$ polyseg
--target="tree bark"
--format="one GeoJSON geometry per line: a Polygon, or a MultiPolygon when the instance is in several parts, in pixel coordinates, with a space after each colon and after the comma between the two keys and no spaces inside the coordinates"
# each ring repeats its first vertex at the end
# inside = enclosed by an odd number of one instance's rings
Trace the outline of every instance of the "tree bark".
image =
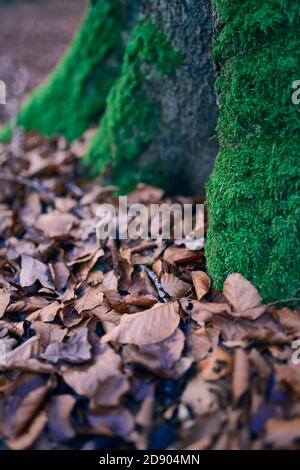
{"type": "MultiPolygon", "coordinates": [[[[172,72],[157,79],[155,68],[157,64],[152,63],[144,77],[142,86],[146,98],[154,103],[160,114],[158,128],[139,145],[135,155],[126,158],[126,149],[119,137],[122,133],[133,142],[136,134],[140,135],[144,131],[140,124],[138,116],[130,129],[122,130],[128,120],[127,109],[128,100],[135,102],[136,98],[135,93],[128,93],[129,82],[121,89],[120,82],[125,82],[126,71],[123,67],[119,81],[112,91],[108,100],[106,112],[103,118],[103,127],[91,146],[88,156],[89,165],[98,171],[99,164],[103,172],[104,160],[109,160],[110,171],[105,172],[106,177],[111,177],[114,182],[122,185],[125,191],[138,180],[142,172],[141,167],[151,165],[147,175],[143,174],[143,179],[156,183],[155,168],[159,170],[161,178],[158,184],[163,184],[171,191],[181,191],[188,194],[204,193],[205,183],[212,169],[218,146],[215,131],[217,115],[217,107],[214,89],[214,67],[211,57],[213,26],[211,4],[210,0],[138,0],[133,2],[125,0],[125,9],[131,22],[133,17],[152,22],[163,36],[170,39],[173,48],[181,53],[182,61],[172,72]],[[127,100],[124,106],[118,106],[113,98],[114,93],[120,95],[127,94],[127,100]],[[132,179],[128,175],[123,186],[126,160],[131,166],[132,179]],[[118,123],[112,122],[114,113],[119,115],[118,123]],[[123,165],[115,161],[119,158],[124,161],[123,165]]],[[[144,67],[149,67],[149,62],[144,67]]]]}
{"type": "Polygon", "coordinates": [[[217,288],[221,288],[224,279],[230,272],[240,272],[258,288],[265,302],[299,297],[300,276],[299,272],[300,258],[300,242],[299,137],[300,125],[298,109],[292,102],[292,81],[297,79],[300,68],[299,50],[300,46],[299,32],[300,24],[299,5],[297,0],[266,2],[231,0],[214,0],[218,21],[214,55],[217,59],[220,72],[217,82],[220,99],[220,116],[218,127],[220,150],[208,189],[209,230],[206,246],[206,255],[208,268],[217,288]]]}

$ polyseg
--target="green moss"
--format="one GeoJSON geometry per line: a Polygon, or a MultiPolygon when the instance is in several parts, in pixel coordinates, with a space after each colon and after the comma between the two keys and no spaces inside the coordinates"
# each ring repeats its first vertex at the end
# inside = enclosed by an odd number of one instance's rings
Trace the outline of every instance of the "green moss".
{"type": "Polygon", "coordinates": [[[218,37],[214,46],[214,56],[221,69],[217,82],[217,88],[220,94],[220,117],[218,127],[220,150],[212,177],[208,185],[209,227],[206,249],[208,269],[219,289],[225,277],[232,272],[239,272],[253,282],[267,301],[299,296],[300,278],[300,240],[299,143],[300,119],[298,110],[291,100],[291,82],[299,78],[300,66],[300,18],[298,0],[249,0],[245,3],[238,0],[214,0],[218,23],[218,37]]]}
{"type": "MultiPolygon", "coordinates": [[[[111,86],[119,73],[121,58],[121,45],[122,13],[120,0],[92,0],[81,25],[70,47],[59,64],[48,78],[45,83],[38,87],[24,104],[21,109],[18,121],[20,126],[27,130],[37,130],[46,135],[62,134],[70,141],[82,135],[91,123],[97,121],[104,109],[106,97],[111,86]]],[[[2,138],[7,136],[2,134],[2,138]]]]}
{"type": "Polygon", "coordinates": [[[122,192],[126,192],[134,187],[138,181],[142,181],[166,185],[166,178],[164,178],[156,160],[146,165],[138,158],[154,136],[160,121],[160,104],[150,97],[149,88],[172,73],[182,60],[181,54],[174,50],[169,39],[163,33],[159,32],[155,24],[150,20],[139,22],[133,31],[126,51],[120,76],[112,88],[108,96],[106,110],[99,129],[90,145],[85,160],[94,175],[106,171],[111,181],[119,185],[122,192]]]}
{"type": "Polygon", "coordinates": [[[12,135],[12,131],[11,126],[8,122],[7,125],[6,123],[2,129],[1,128],[0,135],[0,142],[1,142],[5,143],[10,141],[12,135]]]}

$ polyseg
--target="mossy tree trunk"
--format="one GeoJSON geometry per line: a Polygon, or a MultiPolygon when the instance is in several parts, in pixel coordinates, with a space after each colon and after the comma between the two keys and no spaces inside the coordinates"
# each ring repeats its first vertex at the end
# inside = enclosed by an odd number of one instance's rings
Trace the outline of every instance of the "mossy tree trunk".
{"type": "Polygon", "coordinates": [[[90,146],[86,160],[93,173],[103,172],[105,177],[120,185],[123,192],[129,190],[139,181],[160,184],[171,190],[179,190],[189,193],[198,193],[204,190],[204,185],[211,171],[217,150],[217,143],[214,133],[217,114],[216,100],[214,90],[214,68],[211,58],[210,51],[212,40],[212,16],[210,0],[148,0],[147,2],[139,1],[139,20],[132,32],[125,54],[120,77],[112,88],[108,97],[106,110],[99,130],[90,146]]]}
{"type": "Polygon", "coordinates": [[[300,241],[299,140],[300,122],[298,109],[291,101],[292,81],[299,78],[300,64],[300,25],[299,2],[295,0],[287,1],[277,0],[262,2],[258,0],[215,0],[218,36],[214,49],[215,58],[221,71],[217,81],[217,87],[220,94],[220,117],[218,128],[220,150],[208,189],[209,231],[206,249],[209,270],[217,287],[221,287],[224,277],[231,272],[239,272],[251,280],[260,291],[265,301],[299,297],[300,277],[300,241]]]}
{"type": "Polygon", "coordinates": [[[127,191],[140,181],[159,184],[169,189],[191,193],[203,192],[205,182],[212,168],[218,145],[214,136],[217,108],[213,87],[214,79],[214,68],[209,54],[212,40],[212,20],[210,0],[89,0],[89,7],[80,29],[65,56],[46,82],[34,92],[24,104],[19,115],[19,124],[26,130],[36,129],[46,135],[63,134],[69,141],[77,138],[102,116],[99,129],[88,150],[85,161],[93,175],[101,173],[107,181],[112,181],[120,186],[122,193],[127,191]]]}

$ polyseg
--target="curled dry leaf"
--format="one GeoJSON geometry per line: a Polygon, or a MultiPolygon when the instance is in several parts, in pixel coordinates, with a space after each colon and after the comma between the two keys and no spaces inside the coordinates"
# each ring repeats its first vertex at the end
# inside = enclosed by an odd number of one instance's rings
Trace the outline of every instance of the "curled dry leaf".
{"type": "Polygon", "coordinates": [[[181,263],[185,263],[191,261],[197,260],[202,258],[202,254],[198,251],[194,251],[183,248],[173,247],[169,247],[164,253],[164,260],[171,264],[181,263]]]}
{"type": "Polygon", "coordinates": [[[232,359],[231,355],[219,347],[215,347],[212,352],[207,358],[200,362],[201,374],[204,379],[210,381],[215,381],[230,374],[232,369],[232,359]]]}
{"type": "Polygon", "coordinates": [[[53,372],[53,366],[45,363],[39,360],[38,359],[40,351],[40,340],[38,336],[34,336],[13,350],[7,353],[5,358],[5,362],[0,364],[0,369],[7,370],[30,372],[46,373],[47,374],[53,372]]]}
{"type": "Polygon", "coordinates": [[[34,374],[23,374],[18,376],[14,382],[7,387],[4,393],[4,397],[0,401],[0,410],[1,414],[0,431],[2,436],[6,439],[15,439],[18,435],[26,434],[28,426],[44,400],[47,394],[54,384],[53,380],[43,376],[34,374]]]}
{"type": "Polygon", "coordinates": [[[80,314],[85,311],[89,311],[103,304],[103,292],[97,287],[95,287],[89,286],[85,291],[82,297],[76,301],[74,305],[74,309],[80,314]]]}
{"type": "Polygon", "coordinates": [[[106,299],[112,308],[116,311],[122,314],[127,313],[128,313],[128,308],[127,304],[123,298],[117,291],[111,290],[105,290],[104,293],[106,299]]]}
{"type": "Polygon", "coordinates": [[[161,304],[157,304],[147,311],[129,315],[127,314],[123,315],[119,324],[103,337],[101,341],[104,343],[111,341],[126,344],[133,344],[139,346],[144,346],[159,342],[171,336],[178,326],[180,321],[179,310],[179,306],[177,302],[170,302],[172,303],[161,304]]]}
{"type": "Polygon", "coordinates": [[[37,310],[29,315],[26,320],[30,321],[39,320],[45,322],[52,322],[55,318],[58,312],[61,308],[61,304],[60,303],[56,301],[52,303],[41,309],[37,310]]]}
{"type": "Polygon", "coordinates": [[[246,352],[242,349],[238,348],[235,353],[234,359],[234,363],[232,379],[232,386],[233,397],[236,403],[249,388],[250,372],[250,366],[248,357],[246,352]]]}
{"type": "Polygon", "coordinates": [[[161,284],[164,291],[171,297],[175,299],[180,298],[187,294],[187,293],[191,288],[191,286],[187,283],[181,280],[172,274],[168,273],[164,273],[161,277],[161,284]]]}
{"type": "Polygon", "coordinates": [[[187,385],[182,395],[181,399],[182,403],[190,407],[193,411],[196,416],[202,416],[214,413],[218,407],[218,403],[217,396],[214,389],[212,385],[206,382],[199,372],[187,385]]]}
{"type": "Polygon", "coordinates": [[[209,277],[205,272],[201,271],[195,271],[193,272],[192,273],[192,278],[197,298],[199,301],[209,292],[211,285],[211,281],[209,277]]]}
{"type": "Polygon", "coordinates": [[[47,347],[44,353],[40,357],[50,362],[55,364],[59,362],[59,361],[68,362],[72,364],[78,364],[89,361],[91,358],[91,346],[88,341],[88,328],[81,328],[72,335],[66,342],[51,342],[47,347]]]}
{"type": "Polygon", "coordinates": [[[28,429],[22,434],[16,437],[8,439],[5,442],[8,448],[12,450],[25,450],[31,447],[39,436],[44,428],[47,422],[47,416],[45,412],[41,411],[33,420],[30,425],[28,429]]]}
{"type": "Polygon", "coordinates": [[[223,293],[230,303],[238,316],[243,316],[243,312],[261,306],[261,298],[256,288],[246,279],[242,275],[237,273],[233,273],[227,277],[224,283],[223,289],[223,293]]]}
{"type": "MultiPolygon", "coordinates": [[[[108,398],[108,396],[104,386],[111,382],[111,378],[123,379],[122,374],[120,369],[121,365],[121,361],[120,356],[115,353],[109,346],[103,346],[99,354],[92,364],[77,367],[71,366],[63,366],[61,369],[61,374],[66,383],[78,394],[101,401],[102,390],[108,398]]],[[[114,393],[114,402],[119,400],[121,395],[128,389],[124,389],[124,380],[118,381],[119,387],[116,387],[116,382],[113,383],[114,387],[110,389],[110,394],[114,393]]]]}
{"type": "Polygon", "coordinates": [[[182,331],[177,328],[173,334],[168,338],[160,342],[146,346],[137,347],[133,345],[128,345],[124,347],[123,357],[125,362],[130,363],[135,363],[143,365],[146,368],[155,372],[159,372],[163,373],[169,371],[181,357],[185,342],[185,337],[182,331]]]}
{"type": "Polygon", "coordinates": [[[119,436],[124,438],[129,435],[133,431],[135,424],[132,414],[127,410],[119,407],[108,411],[103,410],[100,412],[92,412],[88,414],[87,419],[89,427],[86,431],[96,435],[100,434],[106,436],[119,436]]]}
{"type": "Polygon", "coordinates": [[[21,287],[29,287],[33,285],[38,280],[42,286],[48,288],[53,289],[54,287],[50,279],[50,274],[47,266],[43,263],[36,259],[32,257],[27,255],[22,255],[21,260],[20,283],[21,287]]]}
{"type": "Polygon", "coordinates": [[[195,300],[185,299],[184,298],[180,300],[180,304],[185,313],[191,316],[193,320],[199,323],[212,321],[215,315],[230,315],[230,307],[226,304],[200,302],[195,300]]]}
{"type": "Polygon", "coordinates": [[[71,413],[75,405],[76,401],[75,397],[71,395],[65,394],[61,394],[63,395],[54,396],[50,401],[47,407],[48,425],[51,433],[55,440],[57,440],[60,444],[75,437],[76,433],[73,428],[71,424],[71,413]]]}

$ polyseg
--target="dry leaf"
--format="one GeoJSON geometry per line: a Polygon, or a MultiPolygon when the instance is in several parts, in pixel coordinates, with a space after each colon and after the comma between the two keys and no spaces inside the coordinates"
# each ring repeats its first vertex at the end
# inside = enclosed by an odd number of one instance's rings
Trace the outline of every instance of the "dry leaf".
{"type": "Polygon", "coordinates": [[[198,251],[193,251],[183,248],[173,247],[169,247],[164,253],[164,260],[171,264],[178,263],[185,263],[191,261],[197,260],[202,258],[202,254],[198,251]]]}
{"type": "Polygon", "coordinates": [[[21,258],[20,284],[23,287],[28,287],[33,285],[37,281],[39,281],[41,285],[48,288],[53,289],[54,286],[50,280],[50,274],[48,268],[45,264],[30,256],[24,255],[21,258]]]}
{"type": "Polygon", "coordinates": [[[247,280],[241,275],[237,273],[233,273],[227,277],[224,283],[223,292],[226,297],[232,306],[234,310],[239,316],[243,314],[243,312],[260,306],[261,302],[261,298],[258,292],[254,286],[247,280]]]}
{"type": "Polygon", "coordinates": [[[36,221],[36,228],[44,232],[45,235],[50,238],[54,238],[68,236],[70,232],[74,225],[78,223],[77,218],[70,214],[66,213],[61,213],[57,211],[53,211],[47,214],[43,214],[38,217],[36,221]]]}
{"type": "Polygon", "coordinates": [[[275,445],[277,449],[282,449],[287,448],[299,442],[300,436],[300,418],[295,418],[290,420],[272,419],[268,420],[266,424],[266,435],[265,440],[268,445],[275,445]]]}
{"type": "Polygon", "coordinates": [[[89,361],[91,358],[91,346],[88,341],[88,328],[82,328],[77,331],[65,342],[51,342],[47,347],[44,353],[40,357],[54,364],[60,362],[58,361],[68,362],[72,364],[78,364],[89,361]]]}
{"type": "Polygon", "coordinates": [[[204,379],[210,381],[215,381],[231,373],[232,367],[232,359],[231,355],[219,347],[215,347],[212,352],[207,358],[200,362],[201,374],[204,379]]]}
{"type": "Polygon", "coordinates": [[[211,281],[209,277],[205,272],[201,271],[195,271],[193,272],[192,273],[192,278],[198,300],[200,301],[209,291],[211,286],[211,281]]]}
{"type": "Polygon", "coordinates": [[[244,349],[238,348],[235,353],[234,359],[234,363],[232,381],[232,385],[233,399],[237,402],[248,389],[249,387],[250,373],[249,360],[246,352],[242,350],[244,349]]]}
{"type": "Polygon", "coordinates": [[[129,315],[127,314],[123,315],[119,324],[102,338],[101,342],[106,343],[110,341],[114,342],[114,341],[125,344],[133,344],[139,346],[144,346],[159,342],[171,336],[178,326],[180,321],[179,310],[179,306],[177,302],[172,302],[174,303],[157,304],[147,311],[129,315]]]}
{"type": "Polygon", "coordinates": [[[187,293],[191,288],[191,286],[187,283],[182,281],[178,278],[172,274],[166,273],[164,273],[161,277],[161,284],[164,291],[171,297],[175,299],[180,298],[187,294],[187,293]]]}
{"type": "Polygon", "coordinates": [[[2,318],[10,301],[10,294],[4,289],[0,289],[0,318],[2,318]]]}
{"type": "Polygon", "coordinates": [[[192,408],[193,411],[196,416],[201,416],[214,413],[218,407],[218,402],[216,394],[212,385],[207,383],[203,378],[202,375],[198,373],[193,379],[188,382],[187,386],[184,391],[181,398],[182,403],[192,408]]]}

